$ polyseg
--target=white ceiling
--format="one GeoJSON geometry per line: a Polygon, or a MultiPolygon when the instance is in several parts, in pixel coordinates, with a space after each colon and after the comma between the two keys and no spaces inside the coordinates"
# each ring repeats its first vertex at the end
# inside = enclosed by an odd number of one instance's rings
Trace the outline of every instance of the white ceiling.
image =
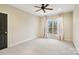
{"type": "Polygon", "coordinates": [[[17,8],[26,12],[28,12],[32,14],[40,16],[49,15],[57,14],[67,12],[73,11],[75,4],[51,4],[47,7],[49,8],[53,8],[55,10],[49,11],[51,10],[46,10],[46,12],[45,14],[42,10],[38,12],[34,12],[40,8],[36,8],[33,6],[41,6],[41,4],[11,4],[9,5],[17,8]]]}

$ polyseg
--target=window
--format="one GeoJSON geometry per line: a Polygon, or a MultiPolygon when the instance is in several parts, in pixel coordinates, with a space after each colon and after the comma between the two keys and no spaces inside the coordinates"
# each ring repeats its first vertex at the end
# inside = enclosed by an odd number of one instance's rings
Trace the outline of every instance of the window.
{"type": "Polygon", "coordinates": [[[56,34],[57,32],[57,21],[55,20],[50,19],[49,21],[48,19],[48,32],[51,34],[56,34]]]}

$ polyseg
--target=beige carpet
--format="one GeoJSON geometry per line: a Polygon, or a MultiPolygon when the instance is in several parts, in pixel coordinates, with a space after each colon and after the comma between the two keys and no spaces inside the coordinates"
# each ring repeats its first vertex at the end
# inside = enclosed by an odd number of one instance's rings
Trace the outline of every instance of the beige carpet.
{"type": "Polygon", "coordinates": [[[6,49],[0,50],[0,54],[3,55],[7,55],[5,54],[10,55],[10,54],[13,55],[77,55],[78,54],[72,43],[62,41],[54,39],[50,39],[40,38],[38,39],[32,40],[28,42],[25,42],[21,44],[17,45],[13,47],[8,48],[6,49]]]}

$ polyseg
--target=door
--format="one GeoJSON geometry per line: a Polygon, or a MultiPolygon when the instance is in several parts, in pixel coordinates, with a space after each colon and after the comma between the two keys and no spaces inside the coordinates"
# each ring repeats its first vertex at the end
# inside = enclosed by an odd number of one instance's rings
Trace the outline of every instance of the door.
{"type": "Polygon", "coordinates": [[[0,14],[0,49],[8,48],[7,47],[7,14],[1,13],[0,14]]]}

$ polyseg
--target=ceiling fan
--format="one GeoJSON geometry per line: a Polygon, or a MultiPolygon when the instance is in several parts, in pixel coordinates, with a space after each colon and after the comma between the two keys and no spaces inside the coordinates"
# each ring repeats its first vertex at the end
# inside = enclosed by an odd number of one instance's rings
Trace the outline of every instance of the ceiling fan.
{"type": "Polygon", "coordinates": [[[41,11],[39,10],[43,10],[44,13],[46,13],[45,9],[46,10],[54,10],[51,8],[46,8],[50,5],[48,4],[41,4],[41,8],[40,6],[33,6],[40,9],[36,10],[36,12],[41,11]]]}

